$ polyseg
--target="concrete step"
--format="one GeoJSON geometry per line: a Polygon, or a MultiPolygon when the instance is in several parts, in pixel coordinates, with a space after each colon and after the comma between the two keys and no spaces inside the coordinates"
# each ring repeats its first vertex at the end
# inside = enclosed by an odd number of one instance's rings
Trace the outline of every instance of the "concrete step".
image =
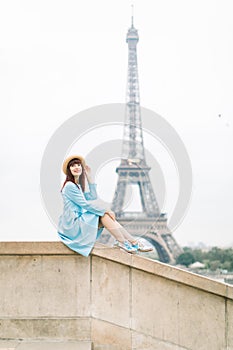
{"type": "Polygon", "coordinates": [[[49,341],[51,342],[45,341],[37,341],[33,342],[23,341],[0,341],[0,350],[91,350],[92,348],[92,343],[89,341],[68,341],[64,342],[58,341],[60,342],[54,341],[55,342],[49,341]]]}

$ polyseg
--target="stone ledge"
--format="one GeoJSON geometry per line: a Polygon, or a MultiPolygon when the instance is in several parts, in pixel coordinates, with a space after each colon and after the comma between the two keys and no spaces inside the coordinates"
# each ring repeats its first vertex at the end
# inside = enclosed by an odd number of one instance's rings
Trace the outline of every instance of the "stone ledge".
{"type": "MultiPolygon", "coordinates": [[[[116,248],[108,247],[97,243],[92,251],[92,255],[101,258],[113,261],[137,269],[183,284],[217,295],[233,300],[233,287],[224,283],[218,282],[206,277],[185,271],[179,268],[163,263],[139,256],[129,254],[116,248]]],[[[59,242],[59,241],[55,242],[0,242],[0,255],[75,255],[80,258],[87,259],[67,248],[63,243],[59,242]]]]}
{"type": "Polygon", "coordinates": [[[58,241],[50,242],[25,242],[21,241],[19,242],[0,242],[0,255],[72,255],[77,254],[73,251],[66,247],[65,245],[58,241]]]}
{"type": "Polygon", "coordinates": [[[203,276],[183,270],[174,266],[140,256],[133,254],[129,254],[118,249],[111,248],[107,249],[105,246],[102,250],[100,246],[93,249],[92,255],[130,266],[136,269],[150,273],[185,285],[211,293],[217,295],[225,297],[233,300],[233,287],[224,283],[216,281],[207,277],[203,276]]]}

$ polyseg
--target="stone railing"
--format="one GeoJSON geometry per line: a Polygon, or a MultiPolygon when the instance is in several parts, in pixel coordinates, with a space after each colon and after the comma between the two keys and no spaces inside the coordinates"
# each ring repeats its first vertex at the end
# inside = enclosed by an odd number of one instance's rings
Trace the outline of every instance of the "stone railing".
{"type": "Polygon", "coordinates": [[[220,350],[233,350],[233,287],[159,262],[123,252],[116,248],[95,247],[88,259],[73,252],[59,242],[0,242],[0,349],[41,350],[72,350],[76,349],[115,350],[220,350]]]}

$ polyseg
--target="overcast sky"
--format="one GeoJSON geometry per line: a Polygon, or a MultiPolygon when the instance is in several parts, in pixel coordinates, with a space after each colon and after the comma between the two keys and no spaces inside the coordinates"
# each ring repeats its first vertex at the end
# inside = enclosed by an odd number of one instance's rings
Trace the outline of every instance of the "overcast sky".
{"type": "MultiPolygon", "coordinates": [[[[43,153],[52,135],[61,124],[77,113],[97,105],[125,102],[128,52],[125,40],[131,19],[131,1],[121,0],[77,1],[42,0],[38,1],[0,1],[0,44],[1,140],[1,219],[0,240],[57,240],[56,228],[52,225],[44,209],[40,193],[40,169],[43,153]]],[[[182,245],[203,242],[207,245],[233,246],[233,163],[232,157],[233,141],[233,39],[232,0],[134,0],[134,23],[139,32],[138,55],[141,105],[156,112],[169,122],[183,140],[192,163],[193,175],[193,194],[189,209],[182,223],[174,233],[176,240],[182,245]]],[[[106,129],[99,138],[89,134],[76,146],[84,155],[99,144],[115,134],[106,129]]],[[[115,185],[104,194],[104,185],[107,173],[116,172],[110,164],[98,174],[98,189],[106,201],[113,194],[115,185]]],[[[169,183],[166,208],[169,218],[178,192],[172,189],[169,194],[169,183]]],[[[168,179],[172,174],[167,166],[168,179]]],[[[116,135],[121,135],[121,130],[116,130],[116,135]]],[[[147,138],[145,142],[150,148],[150,142],[147,138]]]]}

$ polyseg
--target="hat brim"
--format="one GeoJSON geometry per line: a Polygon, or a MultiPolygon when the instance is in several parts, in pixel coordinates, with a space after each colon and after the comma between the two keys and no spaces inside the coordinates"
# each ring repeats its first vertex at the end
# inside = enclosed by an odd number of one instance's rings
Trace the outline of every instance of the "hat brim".
{"type": "Polygon", "coordinates": [[[62,168],[65,175],[67,175],[67,167],[70,161],[74,159],[79,159],[81,162],[83,167],[84,165],[85,167],[85,160],[82,156],[78,155],[71,155],[73,156],[69,156],[63,163],[63,164],[62,168]]]}

